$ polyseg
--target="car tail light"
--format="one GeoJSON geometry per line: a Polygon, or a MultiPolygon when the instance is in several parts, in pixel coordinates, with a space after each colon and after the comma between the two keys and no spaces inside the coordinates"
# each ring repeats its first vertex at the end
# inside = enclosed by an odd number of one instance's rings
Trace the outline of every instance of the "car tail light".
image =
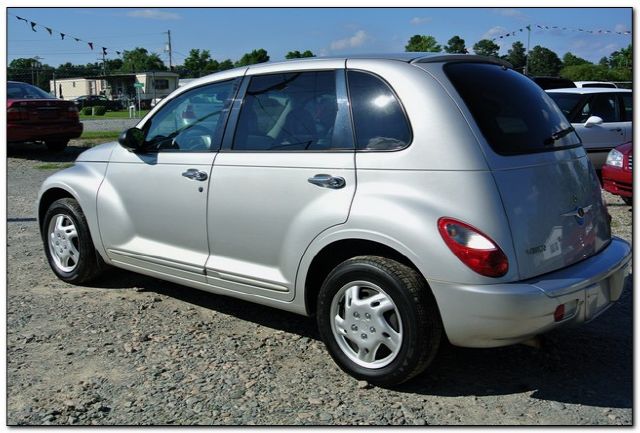
{"type": "Polygon", "coordinates": [[[69,119],[76,120],[79,118],[78,109],[75,105],[73,105],[68,107],[68,111],[67,114],[69,119]]]}
{"type": "Polygon", "coordinates": [[[7,109],[7,121],[14,121],[29,120],[29,112],[27,107],[21,106],[13,106],[7,109]]]}
{"type": "Polygon", "coordinates": [[[441,235],[446,244],[453,253],[467,266],[479,274],[490,277],[500,277],[506,274],[509,268],[507,257],[494,241],[475,228],[465,223],[451,218],[443,217],[438,220],[438,228],[441,235]]]}

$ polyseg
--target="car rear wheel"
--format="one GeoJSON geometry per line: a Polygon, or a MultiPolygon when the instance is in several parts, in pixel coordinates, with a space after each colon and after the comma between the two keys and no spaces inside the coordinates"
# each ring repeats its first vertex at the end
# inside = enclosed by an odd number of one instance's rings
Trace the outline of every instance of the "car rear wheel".
{"type": "Polygon", "coordinates": [[[51,140],[46,140],[45,143],[47,147],[50,151],[56,152],[60,152],[64,150],[67,146],[69,139],[49,139],[51,140]]]}
{"type": "Polygon", "coordinates": [[[632,197],[622,197],[623,200],[626,205],[631,206],[632,206],[633,202],[633,201],[632,197]]]}
{"type": "Polygon", "coordinates": [[[62,280],[70,283],[79,284],[88,282],[96,278],[104,268],[104,263],[96,251],[92,241],[86,219],[79,205],[74,199],[64,198],[53,202],[46,212],[42,224],[42,235],[46,256],[53,271],[62,280]]]}
{"type": "Polygon", "coordinates": [[[361,256],[347,260],[335,268],[326,279],[319,292],[317,315],[319,330],[331,356],[342,369],[356,378],[381,386],[392,386],[410,379],[423,371],[433,359],[438,349],[442,334],[442,325],[435,300],[425,280],[413,269],[393,260],[372,256],[361,256]]]}

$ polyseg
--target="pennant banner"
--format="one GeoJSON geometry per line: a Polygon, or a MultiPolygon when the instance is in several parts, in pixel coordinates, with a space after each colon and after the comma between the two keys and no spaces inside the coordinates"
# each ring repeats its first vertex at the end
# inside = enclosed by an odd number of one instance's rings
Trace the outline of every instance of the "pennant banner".
{"type": "MultiPolygon", "coordinates": [[[[588,33],[593,35],[604,34],[610,34],[627,35],[631,35],[631,31],[627,30],[623,31],[608,30],[602,29],[592,30],[588,30],[581,28],[572,28],[556,26],[549,26],[545,25],[535,24],[535,28],[542,30],[557,30],[588,33]]],[[[528,25],[523,28],[505,33],[491,38],[492,41],[494,41],[512,36],[514,36],[519,32],[523,32],[525,28],[530,31],[532,26],[533,25],[528,25]]]]}

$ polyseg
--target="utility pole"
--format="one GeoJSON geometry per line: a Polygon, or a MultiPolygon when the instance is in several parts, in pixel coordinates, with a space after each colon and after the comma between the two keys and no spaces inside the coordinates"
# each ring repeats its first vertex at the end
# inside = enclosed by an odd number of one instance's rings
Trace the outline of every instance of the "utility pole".
{"type": "Polygon", "coordinates": [[[169,59],[169,70],[172,71],[172,54],[171,35],[170,30],[166,31],[168,32],[163,32],[166,33],[168,36],[168,41],[166,51],[168,51],[169,59]]]}
{"type": "Polygon", "coordinates": [[[527,47],[525,61],[524,75],[528,75],[529,71],[529,61],[530,41],[531,30],[531,26],[530,24],[526,26],[526,28],[528,32],[527,43],[527,47]]]}
{"type": "Polygon", "coordinates": [[[32,84],[36,86],[38,85],[39,78],[38,73],[41,66],[40,60],[44,59],[38,56],[35,56],[32,60],[31,64],[32,68],[32,84]],[[34,78],[34,69],[35,71],[35,81],[34,78]]]}

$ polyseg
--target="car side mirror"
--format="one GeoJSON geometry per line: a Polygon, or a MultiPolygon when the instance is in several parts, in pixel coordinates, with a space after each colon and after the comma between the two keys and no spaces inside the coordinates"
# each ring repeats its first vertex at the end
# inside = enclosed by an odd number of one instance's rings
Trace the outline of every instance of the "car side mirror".
{"type": "Polygon", "coordinates": [[[138,151],[143,148],[144,140],[144,135],[143,131],[137,128],[133,127],[126,130],[122,132],[118,139],[119,144],[131,151],[138,151]]]}
{"type": "Polygon", "coordinates": [[[586,121],[584,125],[587,128],[589,128],[595,125],[600,125],[603,123],[603,119],[601,117],[595,116],[590,116],[586,121]]]}

